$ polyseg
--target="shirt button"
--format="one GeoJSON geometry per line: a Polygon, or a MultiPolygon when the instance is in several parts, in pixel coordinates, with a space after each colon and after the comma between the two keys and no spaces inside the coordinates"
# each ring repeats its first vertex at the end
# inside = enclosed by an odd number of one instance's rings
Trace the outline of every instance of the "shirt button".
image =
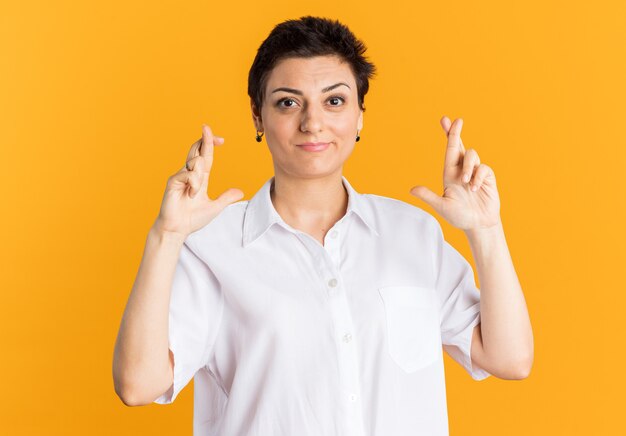
{"type": "Polygon", "coordinates": [[[351,341],[352,337],[350,333],[346,333],[343,337],[343,341],[347,343],[351,341]]]}
{"type": "Polygon", "coordinates": [[[351,402],[355,402],[357,400],[357,396],[355,394],[351,394],[349,398],[351,402]]]}
{"type": "Polygon", "coordinates": [[[335,278],[333,278],[328,281],[328,286],[331,287],[336,287],[337,283],[337,279],[335,278]]]}
{"type": "Polygon", "coordinates": [[[330,235],[332,239],[333,238],[336,238],[338,234],[338,231],[334,230],[335,231],[332,231],[330,235]]]}

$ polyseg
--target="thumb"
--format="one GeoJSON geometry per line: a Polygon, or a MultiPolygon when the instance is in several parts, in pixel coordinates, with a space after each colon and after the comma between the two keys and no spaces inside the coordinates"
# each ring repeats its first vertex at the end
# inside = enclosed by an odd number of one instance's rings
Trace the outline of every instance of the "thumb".
{"type": "Polygon", "coordinates": [[[244,197],[244,193],[240,190],[236,188],[230,188],[224,192],[218,197],[213,202],[218,204],[220,210],[222,210],[227,206],[232,203],[238,201],[244,197]]]}
{"type": "Polygon", "coordinates": [[[442,198],[426,187],[418,185],[410,189],[410,193],[423,201],[428,204],[439,213],[441,204],[442,198]]]}

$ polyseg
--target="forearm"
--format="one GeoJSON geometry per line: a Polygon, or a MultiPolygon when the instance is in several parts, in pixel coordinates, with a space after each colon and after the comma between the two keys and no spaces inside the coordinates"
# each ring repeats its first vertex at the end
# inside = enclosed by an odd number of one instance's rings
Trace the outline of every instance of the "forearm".
{"type": "Polygon", "coordinates": [[[168,331],[169,301],[174,272],[183,243],[180,237],[162,233],[151,228],[148,234],[141,263],[123,316],[114,351],[113,372],[115,390],[125,403],[140,403],[146,397],[157,396],[168,388],[166,384],[169,371],[169,346],[168,331]]]}
{"type": "Polygon", "coordinates": [[[529,372],[532,363],[534,347],[532,329],[522,289],[515,271],[506,241],[501,221],[498,225],[488,229],[466,231],[476,265],[480,285],[481,301],[480,305],[482,342],[484,353],[496,366],[507,367],[515,366],[529,372]]]}

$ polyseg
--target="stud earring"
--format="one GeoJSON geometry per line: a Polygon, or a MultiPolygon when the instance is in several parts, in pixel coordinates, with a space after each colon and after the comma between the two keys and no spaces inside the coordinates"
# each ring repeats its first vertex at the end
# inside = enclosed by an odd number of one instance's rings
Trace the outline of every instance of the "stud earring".
{"type": "Polygon", "coordinates": [[[257,129],[256,134],[256,140],[257,142],[261,142],[262,139],[261,139],[264,134],[264,132],[260,132],[262,133],[259,135],[259,131],[257,129]]]}
{"type": "Polygon", "coordinates": [[[360,140],[359,131],[357,131],[356,142],[359,142],[360,140]]]}

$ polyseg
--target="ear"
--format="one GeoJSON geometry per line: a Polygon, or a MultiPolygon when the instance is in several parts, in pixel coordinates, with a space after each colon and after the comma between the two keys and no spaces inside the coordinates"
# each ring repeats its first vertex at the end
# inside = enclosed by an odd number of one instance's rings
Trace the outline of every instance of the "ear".
{"type": "Polygon", "coordinates": [[[250,98],[250,103],[251,107],[252,117],[256,130],[260,131],[261,132],[263,131],[263,127],[261,115],[259,111],[256,107],[252,98],[250,98]]]}
{"type": "Polygon", "coordinates": [[[362,130],[363,126],[363,110],[360,110],[360,112],[358,120],[357,128],[360,132],[362,130]]]}

